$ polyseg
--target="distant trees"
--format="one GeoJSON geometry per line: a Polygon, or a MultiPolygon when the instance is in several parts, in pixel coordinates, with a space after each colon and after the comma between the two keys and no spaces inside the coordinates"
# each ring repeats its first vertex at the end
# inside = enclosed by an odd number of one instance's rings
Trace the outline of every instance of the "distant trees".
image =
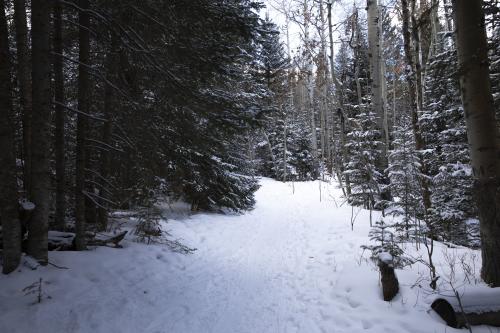
{"type": "MultiPolygon", "coordinates": [[[[320,173],[328,172],[340,179],[339,183],[351,204],[382,210],[386,213],[402,216],[402,231],[407,239],[423,238],[431,261],[434,240],[442,240],[468,246],[478,246],[477,217],[481,220],[482,247],[485,264],[483,275],[486,281],[494,281],[498,271],[497,241],[498,222],[494,222],[498,203],[498,172],[498,114],[499,68],[498,53],[500,37],[498,4],[494,1],[455,1],[453,11],[449,3],[432,0],[402,0],[389,6],[383,1],[369,0],[358,4],[336,23],[328,16],[329,22],[324,24],[323,1],[314,2],[295,0],[290,2],[274,1],[274,6],[299,28],[301,43],[292,59],[292,68],[297,74],[295,111],[298,119],[302,119],[312,143],[321,143],[316,147],[311,143],[309,150],[313,159],[319,162],[314,168],[320,173]],[[320,64],[325,50],[325,39],[329,42],[331,80],[325,94],[318,94],[322,87],[323,68],[320,64]],[[331,160],[321,147],[332,147],[333,169],[327,168],[331,160]],[[466,19],[456,13],[459,2],[463,13],[472,10],[466,19]],[[480,193],[483,203],[474,204],[473,192],[480,193]],[[482,7],[487,15],[483,23],[480,15],[474,11],[482,7]],[[322,97],[326,95],[326,116],[318,106],[323,105],[322,97]],[[312,114],[310,120],[314,128],[308,128],[307,117],[312,114]],[[492,84],[491,88],[484,85],[490,76],[492,84]],[[315,65],[311,79],[311,56],[315,65]],[[474,29],[459,27],[474,24],[474,29]],[[477,192],[478,186],[484,186],[484,190],[477,192]],[[328,29],[329,39],[323,36],[328,29]],[[484,26],[490,32],[484,35],[484,26]],[[456,27],[458,38],[453,34],[456,27]],[[366,8],[366,14],[359,8],[366,8]]],[[[335,2],[327,1],[328,13],[335,9],[335,2]]]]}

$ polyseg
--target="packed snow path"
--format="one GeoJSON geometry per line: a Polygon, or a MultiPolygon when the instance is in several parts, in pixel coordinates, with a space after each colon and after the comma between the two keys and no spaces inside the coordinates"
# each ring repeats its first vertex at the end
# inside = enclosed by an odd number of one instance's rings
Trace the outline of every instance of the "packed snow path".
{"type": "Polygon", "coordinates": [[[126,241],[124,249],[99,248],[94,251],[74,253],[51,253],[51,261],[70,268],[62,271],[52,267],[12,274],[0,279],[0,332],[137,332],[194,333],[335,332],[453,332],[428,309],[428,304],[409,287],[416,280],[411,272],[399,272],[403,291],[392,303],[382,302],[377,270],[362,255],[361,245],[367,243],[369,226],[368,212],[360,211],[351,230],[351,207],[341,203],[339,190],[323,182],[320,201],[319,182],[287,184],[264,179],[256,195],[257,203],[254,210],[243,215],[199,214],[170,221],[167,226],[172,234],[198,250],[190,255],[180,255],[158,245],[148,246],[126,241]],[[44,292],[52,298],[31,306],[34,296],[22,296],[21,288],[44,276],[44,292]]]}

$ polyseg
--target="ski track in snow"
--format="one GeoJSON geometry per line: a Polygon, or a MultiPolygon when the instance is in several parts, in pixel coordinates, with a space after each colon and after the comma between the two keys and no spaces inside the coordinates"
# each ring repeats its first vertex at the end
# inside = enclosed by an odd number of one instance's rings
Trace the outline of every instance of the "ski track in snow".
{"type": "MultiPolygon", "coordinates": [[[[104,248],[82,253],[51,253],[51,261],[71,268],[64,271],[51,267],[11,274],[0,278],[0,332],[102,332],[207,333],[266,332],[287,333],[372,332],[417,333],[452,332],[456,330],[446,327],[410,287],[416,277],[403,271],[399,279],[403,290],[392,303],[382,302],[377,270],[361,258],[361,245],[367,243],[368,213],[363,210],[357,217],[353,232],[350,223],[351,208],[345,204],[341,207],[340,191],[323,183],[323,201],[319,201],[318,182],[296,183],[292,192],[292,185],[263,179],[261,188],[256,194],[257,204],[254,210],[243,215],[198,214],[185,219],[172,221],[167,225],[172,234],[198,250],[192,255],[179,255],[157,245],[146,246],[127,241],[123,250],[104,248]],[[23,296],[22,288],[41,277],[45,278],[44,289],[52,298],[31,306],[33,297],[23,296]]],[[[495,328],[479,327],[473,332],[496,332],[495,328]]]]}

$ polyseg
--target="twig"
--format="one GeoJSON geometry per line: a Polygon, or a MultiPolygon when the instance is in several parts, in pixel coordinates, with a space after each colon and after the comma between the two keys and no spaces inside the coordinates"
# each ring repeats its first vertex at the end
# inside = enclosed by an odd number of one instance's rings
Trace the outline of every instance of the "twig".
{"type": "Polygon", "coordinates": [[[48,264],[49,264],[59,269],[69,269],[68,267],[60,266],[57,265],[49,261],[48,264]]]}

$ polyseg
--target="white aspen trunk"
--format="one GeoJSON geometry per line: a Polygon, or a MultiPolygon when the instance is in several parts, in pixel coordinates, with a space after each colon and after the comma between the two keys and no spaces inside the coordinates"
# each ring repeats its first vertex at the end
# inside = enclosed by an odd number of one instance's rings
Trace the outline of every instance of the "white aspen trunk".
{"type": "Polygon", "coordinates": [[[385,142],[386,136],[384,122],[384,116],[383,89],[381,51],[380,43],[381,35],[379,21],[380,20],[377,0],[367,0],[368,41],[369,47],[369,56],[371,80],[372,103],[376,116],[376,123],[377,127],[380,132],[380,147],[381,153],[377,162],[378,166],[382,171],[387,167],[387,143],[385,142]]]}
{"type": "MultiPolygon", "coordinates": [[[[288,75],[288,86],[289,90],[288,94],[289,102],[289,106],[288,110],[285,110],[284,129],[284,141],[283,162],[283,181],[286,182],[287,180],[287,143],[288,121],[288,111],[294,109],[293,89],[292,80],[293,68],[290,68],[288,75]]],[[[286,43],[288,59],[290,60],[291,58],[290,36],[289,31],[289,19],[286,15],[285,27],[286,31],[286,37],[287,43],[286,43]]]]}
{"type": "Polygon", "coordinates": [[[355,36],[353,37],[356,42],[353,48],[352,44],[351,46],[355,53],[354,59],[355,71],[354,75],[355,79],[356,87],[356,92],[359,106],[363,104],[362,96],[362,92],[361,85],[359,77],[359,57],[361,56],[360,45],[360,34],[358,20],[358,14],[357,9],[358,8],[354,7],[353,18],[353,33],[355,36]]]}
{"type": "Polygon", "coordinates": [[[313,66],[310,51],[310,34],[309,30],[310,26],[310,21],[309,4],[308,0],[303,0],[304,18],[304,41],[306,49],[308,53],[307,65],[306,69],[307,79],[306,86],[307,84],[308,98],[308,111],[310,115],[311,137],[311,148],[313,160],[315,165],[317,165],[318,157],[317,131],[316,126],[314,107],[313,103],[314,99],[313,83],[313,66]]]}
{"type": "MultiPolygon", "coordinates": [[[[333,28],[332,23],[332,0],[327,0],[329,40],[330,54],[330,70],[331,80],[335,88],[335,105],[340,119],[343,115],[344,106],[343,104],[342,87],[340,82],[337,78],[335,73],[334,60],[333,28]]],[[[341,154],[342,158],[339,166],[336,167],[337,176],[340,187],[345,195],[351,195],[350,181],[349,176],[345,176],[346,185],[344,190],[342,179],[342,173],[344,170],[344,165],[347,161],[346,136],[343,124],[343,120],[339,119],[340,125],[341,154]]],[[[335,125],[332,119],[332,127],[335,125]]]]}
{"type": "Polygon", "coordinates": [[[328,103],[328,93],[331,83],[328,76],[328,69],[327,42],[325,33],[326,27],[326,22],[324,16],[324,11],[323,0],[319,0],[320,22],[320,38],[321,42],[322,62],[322,67],[324,68],[323,87],[323,94],[322,98],[323,102],[323,109],[322,109],[324,121],[324,136],[325,150],[326,156],[324,156],[330,172],[333,164],[331,158],[331,144],[329,120],[328,103]]]}
{"type": "MultiPolygon", "coordinates": [[[[387,84],[385,75],[386,71],[386,64],[382,49],[380,53],[381,61],[381,86],[382,92],[383,114],[383,122],[385,135],[384,139],[385,141],[386,149],[389,149],[390,145],[389,128],[388,109],[387,94],[387,84]]],[[[384,46],[384,42],[382,30],[382,19],[379,18],[378,22],[380,34],[380,45],[384,46]]]]}
{"type": "Polygon", "coordinates": [[[453,6],[456,26],[457,46],[462,101],[464,107],[469,145],[474,177],[474,187],[480,222],[482,263],[481,275],[485,282],[493,287],[500,287],[500,135],[497,127],[489,74],[487,47],[487,42],[482,4],[481,0],[453,0],[453,6]]]}
{"type": "Polygon", "coordinates": [[[393,125],[397,124],[396,107],[396,95],[397,81],[396,76],[394,76],[393,83],[393,92],[392,90],[393,96],[392,95],[393,102],[393,125]]]}
{"type": "Polygon", "coordinates": [[[283,182],[286,182],[287,178],[287,132],[288,118],[286,113],[285,111],[284,126],[283,137],[284,141],[283,158],[283,182]]]}

